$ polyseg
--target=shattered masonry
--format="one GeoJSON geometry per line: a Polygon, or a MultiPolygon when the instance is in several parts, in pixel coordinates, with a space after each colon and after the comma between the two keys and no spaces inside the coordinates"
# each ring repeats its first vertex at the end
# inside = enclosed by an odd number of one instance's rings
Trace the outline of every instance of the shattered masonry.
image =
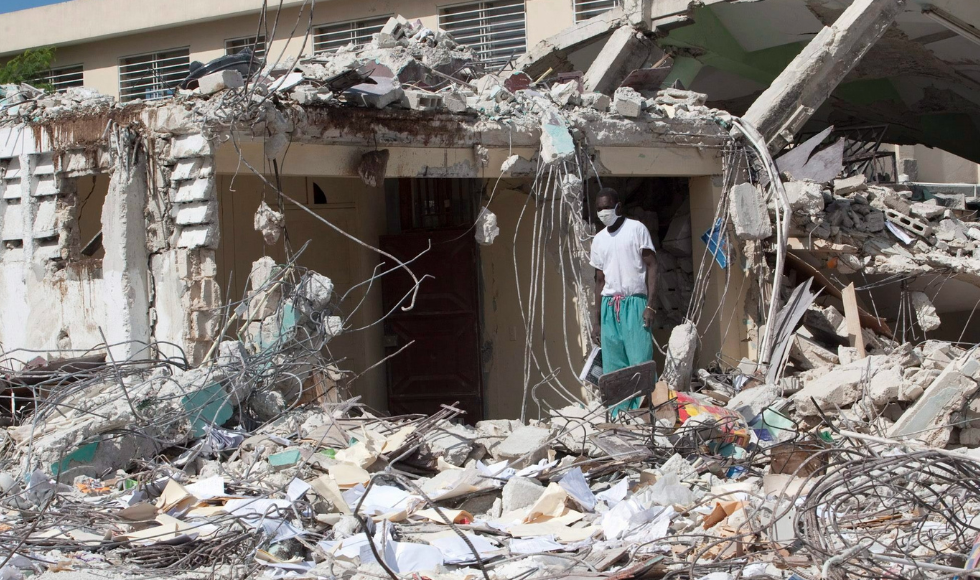
{"type": "MultiPolygon", "coordinates": [[[[50,95],[26,85],[6,85],[0,141],[0,338],[7,421],[2,450],[0,540],[9,555],[0,566],[4,579],[73,571],[139,577],[161,571],[193,578],[579,578],[932,578],[975,575],[980,552],[980,405],[980,358],[970,317],[960,321],[942,307],[943,287],[980,288],[980,222],[963,195],[927,195],[909,184],[875,183],[846,171],[841,146],[820,147],[829,132],[781,151],[889,25],[904,2],[857,0],[804,50],[742,118],[706,106],[706,96],[678,88],[625,86],[627,76],[661,57],[632,1],[532,48],[512,72],[486,73],[448,33],[394,16],[370,44],[331,55],[260,67],[250,57],[186,83],[172,100],[121,105],[84,88],[50,95]],[[274,194],[259,202],[246,221],[266,246],[286,243],[298,212],[340,236],[344,230],[299,202],[279,182],[290,149],[329,147],[321,163],[374,189],[397,177],[485,179],[489,187],[466,234],[488,248],[515,236],[507,204],[492,204],[500,181],[518,182],[534,238],[531,263],[513,258],[526,338],[520,399],[521,419],[474,420],[448,399],[435,414],[380,414],[351,392],[358,377],[333,351],[353,328],[332,278],[299,265],[317,241],[292,249],[284,262],[263,254],[249,264],[243,297],[227,295],[216,263],[223,244],[217,180],[222,163],[257,177],[274,194]],[[690,192],[662,229],[658,212],[633,204],[630,214],[658,234],[664,359],[660,380],[636,386],[643,407],[609,417],[602,388],[565,382],[558,366],[580,367],[589,344],[591,189],[600,180],[643,192],[626,167],[654,152],[711,172],[690,174],[690,192]],[[580,80],[548,79],[548,72],[568,67],[568,53],[606,33],[609,37],[580,80]],[[84,213],[85,201],[102,179],[106,185],[100,216],[84,213]],[[428,148],[447,151],[438,164],[410,160],[428,148]],[[546,320],[547,304],[560,291],[561,321],[546,320]]],[[[387,260],[365,284],[398,271],[416,283],[395,308],[410,310],[425,288],[423,270],[376,249],[387,260]]]]}

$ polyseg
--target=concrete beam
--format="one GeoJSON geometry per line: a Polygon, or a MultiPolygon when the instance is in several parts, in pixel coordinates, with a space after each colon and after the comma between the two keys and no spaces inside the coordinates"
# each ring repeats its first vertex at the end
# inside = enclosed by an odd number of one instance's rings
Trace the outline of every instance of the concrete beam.
{"type": "Polygon", "coordinates": [[[641,68],[655,51],[660,52],[651,40],[630,26],[624,26],[617,29],[607,41],[584,76],[583,83],[586,92],[596,92],[611,94],[615,91],[630,72],[636,69],[641,68]]]}
{"type": "Polygon", "coordinates": [[[742,118],[756,127],[764,137],[771,151],[778,151],[791,142],[794,136],[882,35],[905,5],[905,0],[855,0],[842,14],[832,26],[822,29],[752,105],[742,118]]]}
{"type": "Polygon", "coordinates": [[[571,53],[591,43],[599,40],[627,22],[627,18],[622,8],[618,7],[565,29],[559,33],[539,42],[515,62],[515,69],[523,71],[535,79],[550,70],[554,72],[566,72],[573,69],[569,59],[571,53]]]}

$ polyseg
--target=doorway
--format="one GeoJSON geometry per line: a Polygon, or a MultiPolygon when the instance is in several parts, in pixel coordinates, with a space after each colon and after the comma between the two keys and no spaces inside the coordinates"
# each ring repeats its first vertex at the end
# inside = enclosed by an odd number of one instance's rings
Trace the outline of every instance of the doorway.
{"type": "Polygon", "coordinates": [[[466,413],[463,419],[472,424],[484,417],[480,338],[480,302],[478,248],[471,228],[479,202],[479,181],[455,179],[400,179],[386,185],[390,234],[381,237],[381,249],[404,262],[411,261],[410,268],[421,281],[414,308],[404,311],[415,283],[407,272],[399,268],[382,278],[383,311],[389,313],[384,323],[385,356],[391,356],[387,363],[388,408],[391,414],[423,413],[431,414],[439,410],[441,404],[458,404],[466,413]]]}

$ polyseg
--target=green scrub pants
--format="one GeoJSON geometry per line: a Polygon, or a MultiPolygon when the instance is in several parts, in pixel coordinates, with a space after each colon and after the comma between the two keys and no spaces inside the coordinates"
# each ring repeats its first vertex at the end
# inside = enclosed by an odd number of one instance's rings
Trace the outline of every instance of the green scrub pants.
{"type": "MultiPolygon", "coordinates": [[[[601,304],[601,349],[604,374],[653,360],[653,346],[651,330],[643,325],[643,313],[647,305],[647,297],[643,294],[629,296],[603,296],[601,304]]],[[[621,410],[637,409],[642,401],[642,397],[637,397],[611,408],[612,418],[616,417],[621,410]]]]}

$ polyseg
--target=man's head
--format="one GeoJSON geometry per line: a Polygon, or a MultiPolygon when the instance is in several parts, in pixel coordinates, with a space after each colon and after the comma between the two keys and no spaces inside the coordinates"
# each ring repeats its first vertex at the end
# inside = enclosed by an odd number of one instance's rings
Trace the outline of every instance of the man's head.
{"type": "Polygon", "coordinates": [[[607,227],[612,227],[617,221],[622,212],[620,204],[618,202],[618,195],[616,191],[610,188],[601,188],[597,194],[596,200],[597,218],[607,227]]]}
{"type": "Polygon", "coordinates": [[[612,188],[605,187],[600,189],[596,197],[596,211],[611,210],[616,210],[616,215],[621,215],[621,210],[618,201],[618,193],[612,188]]]}

